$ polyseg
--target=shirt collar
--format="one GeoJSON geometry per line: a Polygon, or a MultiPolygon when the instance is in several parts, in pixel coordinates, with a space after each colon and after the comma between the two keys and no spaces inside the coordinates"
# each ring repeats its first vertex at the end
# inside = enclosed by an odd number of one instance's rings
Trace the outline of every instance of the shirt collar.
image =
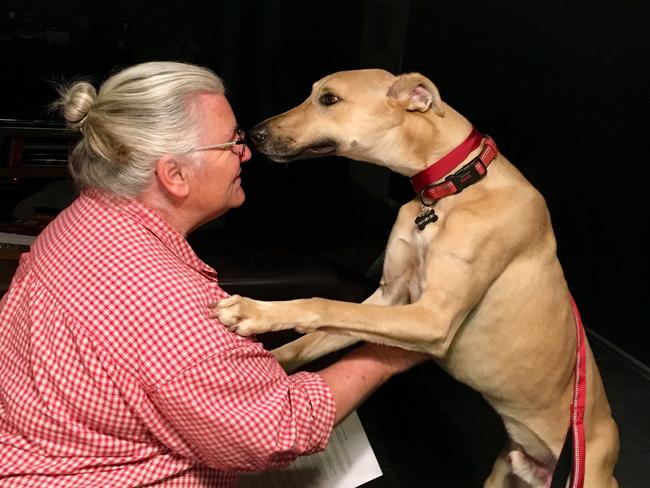
{"type": "Polygon", "coordinates": [[[84,189],[82,195],[97,202],[101,205],[111,208],[123,215],[127,215],[157,237],[174,255],[193,268],[216,279],[217,274],[215,270],[205,263],[198,257],[185,238],[168,224],[160,215],[140,201],[119,196],[109,192],[96,189],[84,189]]]}

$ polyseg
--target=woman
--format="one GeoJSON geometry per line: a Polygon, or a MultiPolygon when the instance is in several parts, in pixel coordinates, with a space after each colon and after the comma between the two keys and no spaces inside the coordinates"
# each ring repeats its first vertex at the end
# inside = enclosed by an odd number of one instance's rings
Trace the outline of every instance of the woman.
{"type": "Polygon", "coordinates": [[[365,344],[321,372],[287,375],[271,354],[256,341],[237,336],[209,316],[207,305],[228,295],[219,287],[216,272],[197,257],[184,238],[196,227],[245,202],[239,167],[251,157],[219,78],[208,69],[182,63],[154,62],[132,66],[110,77],[97,92],[91,84],[79,81],[62,92],[59,104],[69,127],[83,135],[68,164],[81,195],[42,232],[22,261],[0,305],[0,486],[235,486],[238,472],[286,465],[297,457],[323,449],[333,426],[388,378],[422,361],[423,356],[391,348],[365,344]]]}

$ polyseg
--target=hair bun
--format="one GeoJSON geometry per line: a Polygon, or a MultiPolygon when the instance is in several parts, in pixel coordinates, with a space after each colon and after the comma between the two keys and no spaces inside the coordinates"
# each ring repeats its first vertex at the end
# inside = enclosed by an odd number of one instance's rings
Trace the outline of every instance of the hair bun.
{"type": "Polygon", "coordinates": [[[75,83],[62,92],[61,101],[63,116],[71,129],[81,130],[91,108],[97,96],[97,92],[94,86],[84,81],[80,81],[75,83]]]}

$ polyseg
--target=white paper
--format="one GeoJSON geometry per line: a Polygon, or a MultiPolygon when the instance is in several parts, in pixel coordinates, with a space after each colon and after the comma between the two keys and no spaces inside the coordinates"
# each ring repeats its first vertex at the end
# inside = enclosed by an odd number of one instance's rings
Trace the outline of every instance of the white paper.
{"type": "Polygon", "coordinates": [[[382,475],[379,465],[355,410],[332,431],[327,450],[312,455],[299,457],[292,465],[285,468],[255,473],[247,473],[242,475],[237,488],[354,488],[382,475]]]}

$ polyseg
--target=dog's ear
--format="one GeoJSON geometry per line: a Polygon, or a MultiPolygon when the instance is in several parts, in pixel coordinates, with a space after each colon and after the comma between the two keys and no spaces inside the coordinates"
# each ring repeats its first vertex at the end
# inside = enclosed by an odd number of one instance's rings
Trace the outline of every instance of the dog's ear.
{"type": "Polygon", "coordinates": [[[440,116],[444,116],[444,112],[441,99],[437,88],[429,79],[419,73],[409,73],[398,76],[388,91],[388,97],[393,99],[407,110],[425,112],[432,108],[436,114],[440,116]]]}

